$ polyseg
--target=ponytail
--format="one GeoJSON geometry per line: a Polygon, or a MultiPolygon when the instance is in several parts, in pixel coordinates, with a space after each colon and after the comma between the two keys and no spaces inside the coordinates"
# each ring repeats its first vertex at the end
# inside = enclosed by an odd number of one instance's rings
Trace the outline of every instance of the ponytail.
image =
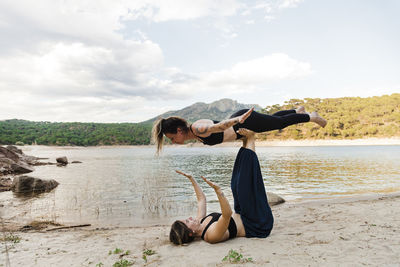
{"type": "Polygon", "coordinates": [[[163,145],[163,137],[162,124],[165,119],[161,118],[154,122],[152,130],[152,141],[156,146],[156,155],[160,155],[159,154],[162,149],[163,145]]]}
{"type": "Polygon", "coordinates": [[[158,156],[162,149],[163,145],[163,139],[164,141],[163,135],[166,133],[176,134],[179,127],[183,132],[188,132],[189,129],[186,120],[183,119],[179,117],[169,117],[166,119],[160,118],[154,122],[152,130],[152,140],[153,142],[156,146],[157,151],[156,152],[156,156],[157,154],[158,156]]]}

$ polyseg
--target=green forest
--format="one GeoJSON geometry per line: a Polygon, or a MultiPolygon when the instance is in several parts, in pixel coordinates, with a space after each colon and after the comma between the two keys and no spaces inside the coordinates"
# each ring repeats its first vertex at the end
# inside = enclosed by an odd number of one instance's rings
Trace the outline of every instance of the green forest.
{"type": "MultiPolygon", "coordinates": [[[[316,110],[322,116],[328,120],[328,125],[322,129],[313,123],[305,123],[288,127],[281,131],[274,131],[258,135],[258,139],[294,139],[298,140],[305,139],[352,139],[376,137],[382,138],[391,137],[400,137],[400,94],[393,94],[376,97],[363,98],[359,97],[330,98],[322,99],[316,98],[294,99],[287,101],[282,105],[275,105],[266,107],[261,111],[270,115],[279,110],[294,108],[302,104],[310,112],[316,110]]],[[[11,120],[0,121],[0,144],[4,145],[13,144],[22,144],[87,146],[108,145],[143,145],[150,144],[151,131],[152,123],[86,123],[72,122],[68,123],[36,122],[15,119],[11,120]]]]}
{"type": "Polygon", "coordinates": [[[64,145],[79,146],[117,145],[138,145],[149,144],[150,140],[151,124],[129,123],[77,123],[79,122],[66,123],[34,122],[16,119],[12,120],[0,121],[0,144],[26,144],[53,145],[66,146],[64,145]]]}

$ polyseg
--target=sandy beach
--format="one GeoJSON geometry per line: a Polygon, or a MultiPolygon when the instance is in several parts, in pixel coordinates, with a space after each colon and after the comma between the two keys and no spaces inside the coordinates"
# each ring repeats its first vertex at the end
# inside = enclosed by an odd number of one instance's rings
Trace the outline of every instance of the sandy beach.
{"type": "MultiPolygon", "coordinates": [[[[252,258],[251,262],[244,262],[240,265],[284,266],[400,266],[400,193],[385,195],[373,195],[302,202],[289,202],[273,207],[275,222],[274,228],[270,236],[265,239],[236,238],[227,242],[212,245],[200,240],[194,242],[186,246],[175,246],[168,241],[169,225],[160,225],[148,227],[107,228],[85,227],[51,231],[41,230],[23,232],[19,231],[11,232],[5,231],[6,236],[11,234],[20,238],[19,243],[7,242],[9,261],[12,266],[111,266],[116,262],[123,260],[131,262],[138,266],[222,266],[231,264],[221,259],[232,249],[242,254],[244,258],[252,258]],[[153,250],[155,254],[142,257],[145,250],[153,250]],[[114,254],[116,248],[123,250],[114,254]],[[129,250],[129,255],[120,256],[129,250]]],[[[3,241],[0,266],[6,266],[7,252],[3,241]]]]}

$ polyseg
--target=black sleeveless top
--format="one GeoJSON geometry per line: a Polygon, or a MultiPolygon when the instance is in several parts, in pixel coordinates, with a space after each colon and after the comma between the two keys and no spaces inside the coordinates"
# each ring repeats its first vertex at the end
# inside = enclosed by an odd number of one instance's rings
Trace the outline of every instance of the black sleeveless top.
{"type": "MultiPolygon", "coordinates": [[[[213,145],[219,144],[223,142],[224,133],[223,132],[213,133],[210,136],[206,137],[202,137],[195,135],[192,129],[192,127],[190,124],[190,129],[195,136],[200,139],[203,143],[204,144],[212,146],[213,145]]],[[[215,124],[220,122],[218,121],[214,121],[213,119],[213,123],[215,124]]]]}
{"type": "MultiPolygon", "coordinates": [[[[201,236],[201,237],[204,241],[204,237],[206,232],[211,224],[217,221],[222,214],[220,213],[210,213],[210,214],[204,217],[201,221],[201,224],[207,217],[212,216],[212,218],[208,224],[206,226],[201,236]]],[[[236,224],[233,218],[231,216],[228,228],[229,234],[229,239],[236,237],[237,233],[237,229],[236,224]]]]}

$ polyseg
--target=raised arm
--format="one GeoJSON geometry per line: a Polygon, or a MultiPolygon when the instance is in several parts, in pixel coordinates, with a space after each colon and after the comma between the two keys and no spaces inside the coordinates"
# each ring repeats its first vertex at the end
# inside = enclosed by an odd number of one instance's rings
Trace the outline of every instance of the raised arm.
{"type": "Polygon", "coordinates": [[[217,195],[220,204],[221,210],[222,215],[217,222],[214,227],[210,228],[207,232],[207,241],[211,243],[215,243],[219,242],[223,240],[223,237],[227,230],[229,225],[232,214],[232,210],[228,200],[227,199],[219,186],[208,180],[205,177],[201,176],[201,177],[206,183],[212,187],[217,195]]]}
{"type": "Polygon", "coordinates": [[[254,108],[251,108],[245,113],[239,116],[219,122],[220,123],[213,124],[211,120],[199,120],[192,124],[192,129],[197,136],[206,137],[213,133],[220,132],[222,132],[229,128],[238,123],[243,123],[250,115],[253,112],[254,108]]]}
{"type": "Polygon", "coordinates": [[[188,178],[191,182],[195,191],[197,199],[198,206],[197,217],[199,220],[206,216],[206,199],[205,195],[195,179],[190,175],[188,175],[180,171],[176,170],[177,173],[182,175],[188,178]]]}

